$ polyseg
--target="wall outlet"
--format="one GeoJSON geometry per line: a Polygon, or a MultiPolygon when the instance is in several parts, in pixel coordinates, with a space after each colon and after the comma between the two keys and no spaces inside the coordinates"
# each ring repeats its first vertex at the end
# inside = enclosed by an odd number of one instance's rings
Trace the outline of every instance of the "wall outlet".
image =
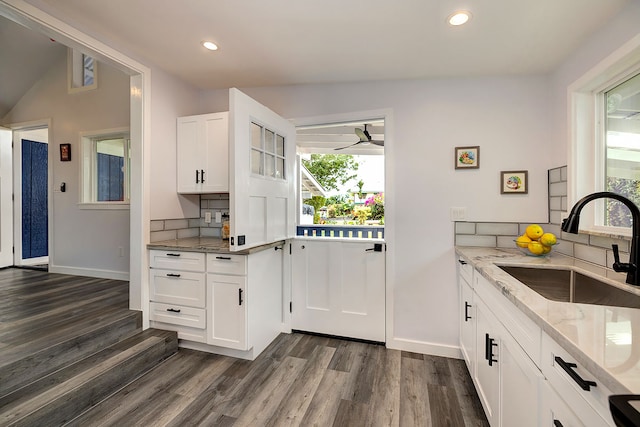
{"type": "Polygon", "coordinates": [[[215,222],[217,223],[221,223],[222,221],[222,213],[220,211],[216,211],[218,212],[215,212],[215,222]]]}
{"type": "Polygon", "coordinates": [[[212,213],[210,211],[206,211],[208,212],[205,212],[205,217],[204,222],[208,224],[212,222],[212,213]]]}
{"type": "Polygon", "coordinates": [[[451,221],[463,221],[467,219],[467,208],[465,207],[451,207],[450,210],[450,217],[451,221]]]}

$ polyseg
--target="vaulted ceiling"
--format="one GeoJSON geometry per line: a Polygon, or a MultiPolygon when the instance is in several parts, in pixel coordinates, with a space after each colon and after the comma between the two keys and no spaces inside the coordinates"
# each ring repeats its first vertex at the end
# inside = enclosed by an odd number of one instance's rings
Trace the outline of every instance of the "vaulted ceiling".
{"type": "MultiPolygon", "coordinates": [[[[361,1],[325,0],[321,2],[280,0],[240,0],[230,1],[192,0],[26,0],[31,4],[140,60],[161,68],[202,90],[219,88],[427,78],[435,77],[539,74],[552,71],[580,44],[621,10],[625,4],[637,0],[548,0],[526,1],[502,0],[443,0],[361,1]],[[461,27],[451,27],[446,22],[447,16],[457,9],[466,9],[472,12],[472,21],[461,27]],[[220,46],[218,51],[208,52],[199,44],[204,40],[212,40],[220,46]]],[[[31,34],[1,17],[0,26],[1,118],[15,100],[11,94],[31,86],[40,67],[57,54],[61,47],[44,37],[31,34]]]]}

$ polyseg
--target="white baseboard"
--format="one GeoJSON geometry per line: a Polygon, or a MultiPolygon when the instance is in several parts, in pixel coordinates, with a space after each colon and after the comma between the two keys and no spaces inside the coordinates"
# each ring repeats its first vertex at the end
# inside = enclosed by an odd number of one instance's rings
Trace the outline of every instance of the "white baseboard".
{"type": "Polygon", "coordinates": [[[458,346],[454,346],[439,344],[407,339],[397,338],[387,340],[386,345],[387,348],[423,354],[459,359],[463,358],[460,348],[458,346]]]}
{"type": "Polygon", "coordinates": [[[129,272],[124,272],[86,268],[63,266],[53,265],[49,264],[49,272],[52,273],[65,274],[79,276],[91,277],[118,280],[129,281],[129,272]]]}

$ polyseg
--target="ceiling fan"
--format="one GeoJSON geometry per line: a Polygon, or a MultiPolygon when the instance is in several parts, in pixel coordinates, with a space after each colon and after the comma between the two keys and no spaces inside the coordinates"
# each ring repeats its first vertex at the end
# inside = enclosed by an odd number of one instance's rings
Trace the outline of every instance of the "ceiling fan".
{"type": "Polygon", "coordinates": [[[364,130],[359,128],[355,128],[355,133],[359,139],[356,143],[343,147],[338,147],[333,150],[340,150],[344,149],[360,144],[367,144],[371,143],[380,146],[384,146],[384,140],[373,140],[371,136],[367,130],[367,124],[364,124],[364,130]]]}

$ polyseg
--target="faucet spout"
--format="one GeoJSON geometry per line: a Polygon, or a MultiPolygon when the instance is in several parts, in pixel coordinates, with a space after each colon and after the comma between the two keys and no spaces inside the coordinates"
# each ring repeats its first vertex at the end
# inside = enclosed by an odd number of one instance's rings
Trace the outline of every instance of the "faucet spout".
{"type": "MultiPolygon", "coordinates": [[[[621,202],[630,210],[632,217],[632,237],[630,255],[628,263],[620,263],[617,259],[613,266],[614,270],[620,272],[627,272],[626,283],[638,286],[640,286],[640,276],[638,269],[640,262],[639,252],[640,236],[640,210],[632,201],[625,197],[616,193],[608,192],[597,192],[586,196],[581,199],[575,204],[567,218],[563,222],[561,227],[562,231],[577,234],[580,217],[580,213],[586,204],[593,200],[604,198],[608,198],[617,200],[621,202]]],[[[615,245],[614,252],[617,258],[617,245],[615,245]]]]}

